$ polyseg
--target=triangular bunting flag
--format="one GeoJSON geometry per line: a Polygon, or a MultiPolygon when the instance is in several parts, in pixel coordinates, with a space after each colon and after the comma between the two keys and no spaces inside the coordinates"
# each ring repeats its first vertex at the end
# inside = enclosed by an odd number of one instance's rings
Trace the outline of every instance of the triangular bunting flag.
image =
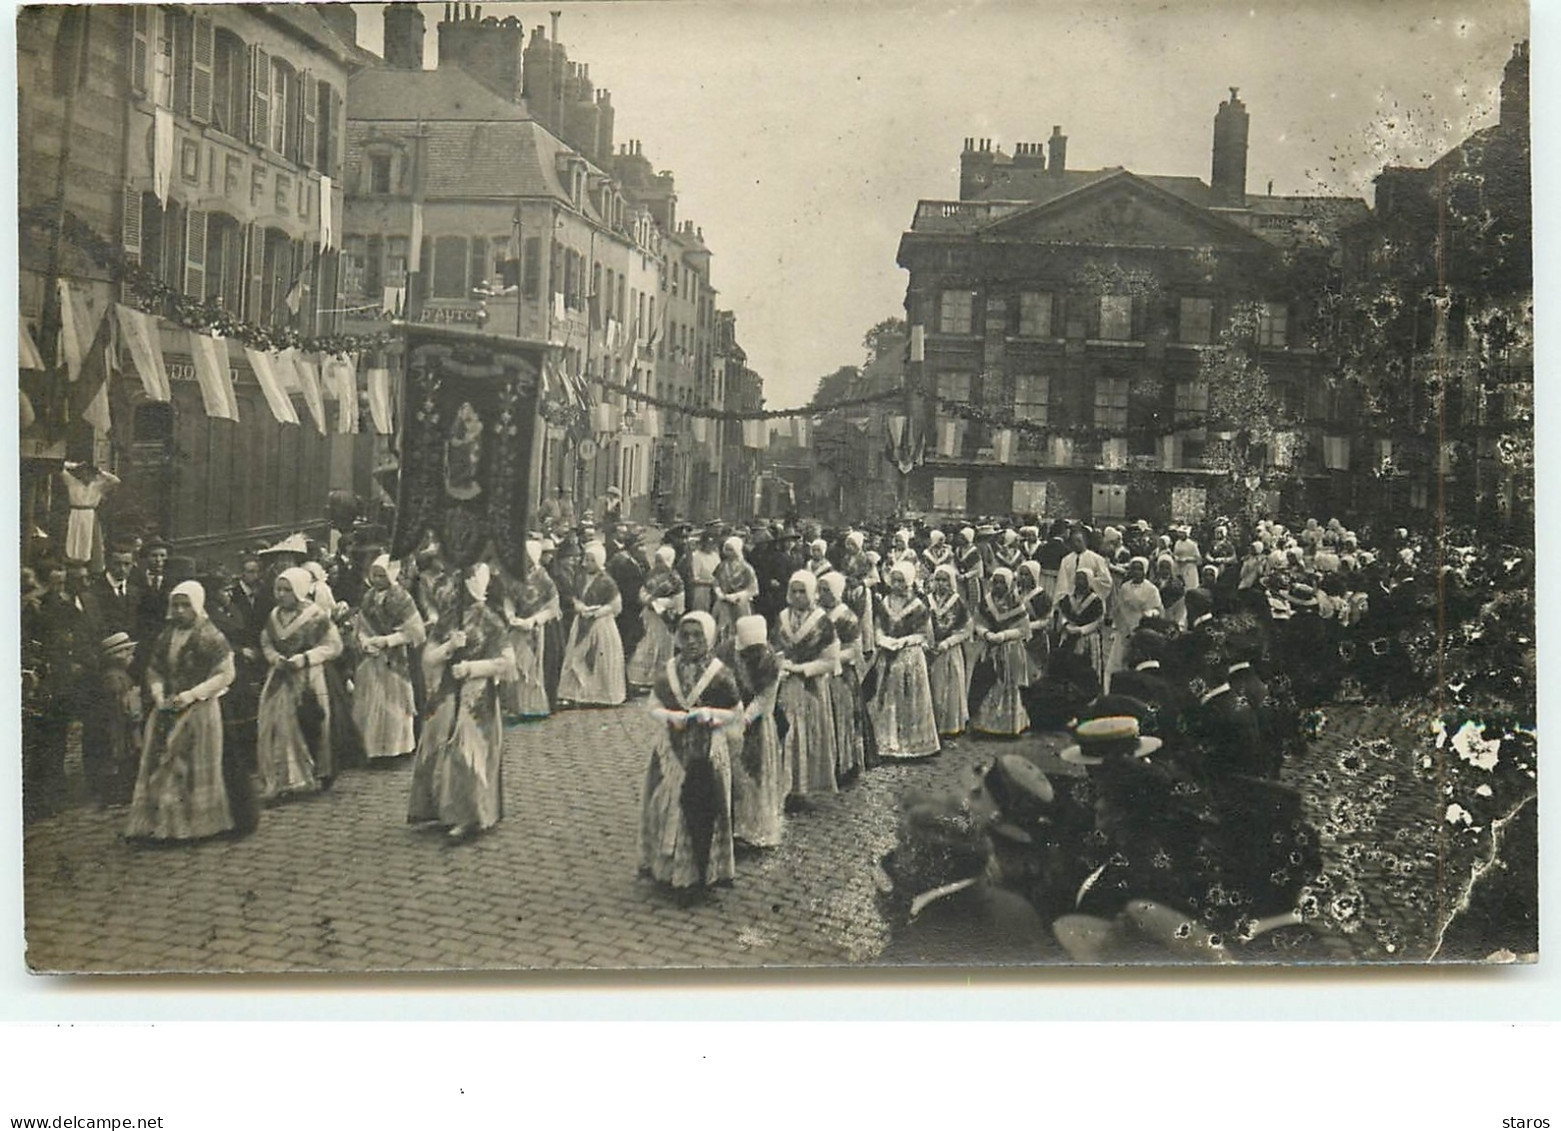
{"type": "Polygon", "coordinates": [[[279,423],[296,424],[300,422],[290,398],[283,385],[281,377],[276,373],[273,356],[252,348],[245,348],[245,355],[255,375],[273,417],[279,423]]]}
{"type": "Polygon", "coordinates": [[[45,368],[40,352],[28,325],[24,322],[20,325],[19,344],[19,365],[20,369],[40,371],[45,368]]]}
{"type": "Polygon", "coordinates": [[[210,417],[239,421],[238,408],[230,372],[228,349],[225,341],[191,330],[189,340],[195,376],[201,392],[205,412],[210,417]]]}
{"type": "Polygon", "coordinates": [[[327,387],[333,390],[338,401],[338,432],[342,434],[353,434],[359,430],[359,411],[355,365],[350,356],[334,356],[325,359],[323,363],[326,376],[327,387]]]}
{"type": "Polygon", "coordinates": [[[389,370],[382,367],[368,369],[367,378],[369,408],[375,432],[382,435],[391,435],[393,425],[392,412],[392,402],[389,370]]]}
{"type": "Polygon", "coordinates": [[[304,398],[307,407],[321,436],[328,433],[320,384],[319,370],[315,361],[305,357],[290,349],[282,353],[292,355],[292,360],[304,398]]]}
{"type": "Polygon", "coordinates": [[[160,346],[160,335],[156,318],[122,304],[116,304],[115,309],[122,338],[149,399],[164,402],[171,401],[171,390],[160,346]]]}

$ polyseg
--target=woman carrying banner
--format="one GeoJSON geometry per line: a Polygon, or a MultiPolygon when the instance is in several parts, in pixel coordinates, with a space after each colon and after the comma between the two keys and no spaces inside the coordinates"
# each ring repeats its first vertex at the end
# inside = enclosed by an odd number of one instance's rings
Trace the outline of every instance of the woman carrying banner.
{"type": "Polygon", "coordinates": [[[261,693],[258,714],[257,758],[261,800],[269,802],[290,794],[311,792],[319,788],[316,766],[332,766],[329,696],[323,666],[343,654],[342,638],[328,614],[308,598],[314,581],[303,568],[293,567],[282,571],[275,584],[276,603],[261,638],[262,651],[271,669],[261,693]]]}
{"type": "Polygon", "coordinates": [[[238,824],[223,777],[224,742],[219,697],[235,677],[231,646],[205,615],[205,588],[190,580],[174,587],[170,595],[168,625],[151,648],[145,676],[152,709],[146,723],[142,754],[125,834],[128,839],[160,842],[196,840],[230,831],[238,824]]]}
{"type": "Polygon", "coordinates": [[[408,823],[436,822],[453,842],[461,842],[496,824],[503,814],[502,771],[503,730],[497,688],[515,675],[515,658],[504,621],[486,605],[491,574],[488,565],[480,562],[470,570],[464,584],[468,600],[459,617],[459,627],[425,649],[425,666],[430,675],[430,710],[417,746],[408,811],[408,823]]]}
{"type": "Polygon", "coordinates": [[[614,619],[621,610],[622,600],[615,583],[605,571],[606,552],[601,543],[591,543],[584,550],[581,592],[574,602],[575,612],[558,692],[560,704],[619,706],[626,700],[625,663],[620,636],[614,619]]]}
{"type": "Polygon", "coordinates": [[[423,621],[410,594],[399,585],[400,566],[383,553],[372,561],[369,571],[369,588],[357,612],[354,628],[360,659],[355,672],[351,709],[368,759],[393,759],[412,753],[415,748],[415,701],[412,677],[412,660],[426,638],[423,621]]]}
{"type": "Polygon", "coordinates": [[[732,779],[729,743],[740,743],[744,709],[735,677],[712,653],[716,638],[715,621],[709,614],[697,611],[685,615],[678,624],[676,656],[666,662],[652,689],[650,714],[664,726],[652,754],[643,789],[641,816],[641,872],[672,888],[687,903],[699,897],[709,885],[732,882],[735,872],[731,805],[732,779]]]}

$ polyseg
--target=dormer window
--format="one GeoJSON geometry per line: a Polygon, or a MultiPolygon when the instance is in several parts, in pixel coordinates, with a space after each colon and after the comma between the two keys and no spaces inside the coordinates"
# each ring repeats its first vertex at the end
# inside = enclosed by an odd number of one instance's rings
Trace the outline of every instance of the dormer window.
{"type": "Polygon", "coordinates": [[[387,153],[377,153],[368,155],[369,169],[369,193],[382,195],[389,194],[392,190],[392,156],[387,153]]]}

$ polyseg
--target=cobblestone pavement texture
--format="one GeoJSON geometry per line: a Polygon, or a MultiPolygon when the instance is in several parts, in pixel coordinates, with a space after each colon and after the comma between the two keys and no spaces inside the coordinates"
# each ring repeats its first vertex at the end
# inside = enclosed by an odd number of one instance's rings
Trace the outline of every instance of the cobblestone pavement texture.
{"type": "MultiPolygon", "coordinates": [[[[979,766],[1001,750],[1023,750],[1050,773],[1077,773],[1055,757],[1062,736],[1027,737],[1008,744],[965,738],[931,761],[880,767],[789,820],[784,844],[773,851],[740,856],[737,882],[706,904],[684,909],[637,874],[638,795],[655,724],[634,706],[572,712],[510,731],[505,754],[505,819],[472,844],[454,847],[404,822],[410,765],[350,772],[329,792],[267,810],[256,834],[242,841],[137,849],[119,839],[125,812],[80,805],[26,827],[24,849],[27,956],[36,971],[238,971],[271,973],[449,969],[660,968],[849,965],[873,960],[888,940],[874,897],[883,879],[876,861],[894,844],[898,799],[907,788],[969,787],[979,766]]],[[[1329,823],[1330,788],[1314,805],[1336,891],[1323,889],[1325,912],[1357,935],[1361,957],[1411,959],[1428,953],[1430,884],[1417,889],[1425,863],[1381,857],[1400,829],[1435,828],[1437,797],[1410,772],[1417,757],[1388,713],[1355,707],[1333,710],[1319,742],[1288,771],[1303,784],[1375,738],[1372,768],[1399,776],[1368,796],[1372,819],[1329,823]],[[1354,894],[1357,903],[1333,909],[1338,894],[1354,894]]]]}

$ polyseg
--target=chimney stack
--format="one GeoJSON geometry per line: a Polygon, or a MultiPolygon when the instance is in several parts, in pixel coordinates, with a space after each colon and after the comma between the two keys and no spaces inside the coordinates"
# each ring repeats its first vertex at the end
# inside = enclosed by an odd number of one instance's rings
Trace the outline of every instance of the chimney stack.
{"type": "Polygon", "coordinates": [[[1060,175],[1065,171],[1066,163],[1067,136],[1062,134],[1060,125],[1054,125],[1052,134],[1047,143],[1048,151],[1047,163],[1052,173],[1060,175]]]}
{"type": "Polygon", "coordinates": [[[397,2],[386,5],[384,16],[384,58],[388,67],[404,70],[421,70],[423,66],[424,18],[417,3],[397,2]]]}
{"type": "Polygon", "coordinates": [[[1216,198],[1228,206],[1240,207],[1246,204],[1246,190],[1249,120],[1245,107],[1238,97],[1238,88],[1232,87],[1229,101],[1220,103],[1214,125],[1211,178],[1210,183],[1216,198]]]}

